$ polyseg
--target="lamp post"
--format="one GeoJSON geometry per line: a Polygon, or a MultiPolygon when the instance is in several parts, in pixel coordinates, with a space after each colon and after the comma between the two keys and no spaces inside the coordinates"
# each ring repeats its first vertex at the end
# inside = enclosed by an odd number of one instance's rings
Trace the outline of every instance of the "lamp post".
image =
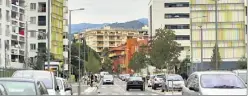
{"type": "MultiPolygon", "coordinates": [[[[84,10],[84,8],[78,8],[80,9],[69,10],[69,35],[66,36],[69,36],[69,63],[68,61],[69,65],[68,67],[69,67],[68,71],[69,69],[69,75],[68,73],[70,79],[71,71],[71,44],[72,40],[71,37],[72,39],[71,32],[71,12],[76,11],[84,10]]],[[[71,80],[70,81],[71,83],[71,80]]]]}
{"type": "Polygon", "coordinates": [[[201,40],[201,60],[200,71],[203,69],[201,68],[203,65],[203,39],[202,26],[197,26],[200,28],[201,40]]]}
{"type": "MultiPolygon", "coordinates": [[[[195,19],[200,18],[204,18],[208,16],[202,16],[200,17],[191,17],[190,20],[190,33],[191,31],[190,35],[191,39],[190,37],[191,45],[191,51],[190,49],[191,53],[191,61],[193,64],[193,49],[192,44],[193,46],[192,40],[193,42],[192,38],[192,34],[193,30],[192,25],[192,20],[195,19]]],[[[201,65],[202,65],[203,60],[202,59],[203,55],[202,57],[203,52],[202,51],[203,51],[202,44],[202,40],[203,42],[202,37],[203,37],[202,34],[202,28],[201,28],[202,26],[201,27],[199,26],[201,29],[201,65]]],[[[198,66],[196,64],[196,70],[198,70],[198,66]]]]}

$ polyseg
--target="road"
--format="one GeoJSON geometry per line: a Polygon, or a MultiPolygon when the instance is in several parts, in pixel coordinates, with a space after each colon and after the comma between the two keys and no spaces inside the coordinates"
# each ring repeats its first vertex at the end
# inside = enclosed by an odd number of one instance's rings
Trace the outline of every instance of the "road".
{"type": "Polygon", "coordinates": [[[115,78],[114,81],[114,85],[100,85],[96,93],[91,94],[94,95],[146,95],[151,96],[155,95],[159,96],[164,95],[181,95],[181,93],[179,92],[173,92],[175,93],[169,92],[161,92],[161,90],[157,89],[159,90],[152,90],[151,88],[146,86],[146,87],[145,91],[142,91],[138,89],[137,90],[131,89],[128,91],[126,91],[126,83],[125,81],[121,81],[120,79],[115,78]]]}

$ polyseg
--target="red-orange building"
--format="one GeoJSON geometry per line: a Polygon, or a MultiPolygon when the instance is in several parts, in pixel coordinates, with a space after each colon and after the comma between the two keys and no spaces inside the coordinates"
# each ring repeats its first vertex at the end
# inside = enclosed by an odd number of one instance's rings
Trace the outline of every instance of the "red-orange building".
{"type": "Polygon", "coordinates": [[[132,72],[133,74],[132,69],[128,68],[128,65],[130,61],[133,56],[134,53],[139,51],[140,50],[140,46],[144,45],[142,44],[146,45],[148,44],[148,40],[146,39],[140,40],[136,38],[131,38],[133,39],[127,39],[127,40],[126,44],[124,44],[114,48],[111,48],[110,51],[111,52],[109,56],[113,61],[113,68],[115,73],[118,69],[118,65],[122,65],[120,66],[122,69],[121,68],[122,72],[122,73],[126,73],[131,74],[132,72]]]}

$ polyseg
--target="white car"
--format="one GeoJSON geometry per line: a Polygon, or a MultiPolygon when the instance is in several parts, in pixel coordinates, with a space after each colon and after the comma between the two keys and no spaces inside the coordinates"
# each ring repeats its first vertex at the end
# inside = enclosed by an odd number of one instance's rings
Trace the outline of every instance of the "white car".
{"type": "Polygon", "coordinates": [[[72,89],[68,82],[64,79],[59,77],[56,77],[57,82],[60,90],[60,95],[72,95],[72,89]]]}
{"type": "Polygon", "coordinates": [[[164,91],[168,92],[170,90],[174,90],[181,91],[182,90],[182,86],[185,86],[184,80],[183,80],[182,76],[181,76],[177,74],[167,74],[164,79],[164,82],[162,83],[162,87],[161,91],[164,92],[164,91]]]}
{"type": "Polygon", "coordinates": [[[156,90],[158,87],[162,87],[162,83],[164,82],[164,77],[166,76],[162,74],[158,74],[153,77],[155,78],[152,78],[151,83],[151,85],[152,89],[156,90]]]}
{"type": "Polygon", "coordinates": [[[100,76],[103,77],[104,75],[108,75],[110,73],[106,72],[102,71],[104,72],[100,72],[100,76]]]}
{"type": "Polygon", "coordinates": [[[104,75],[103,78],[102,83],[103,81],[103,85],[106,84],[112,84],[113,86],[114,82],[114,78],[113,75],[104,75]]]}
{"type": "Polygon", "coordinates": [[[56,78],[53,72],[41,70],[17,70],[19,71],[15,71],[12,76],[12,77],[19,78],[29,78],[39,80],[37,81],[42,81],[45,85],[47,89],[49,95],[60,95],[59,91],[60,93],[59,87],[57,83],[56,78]]]}
{"type": "Polygon", "coordinates": [[[244,84],[245,82],[247,86],[247,70],[233,70],[233,74],[234,73],[241,78],[244,82],[244,84]]]}
{"type": "Polygon", "coordinates": [[[233,73],[229,71],[204,71],[200,72],[195,72],[189,76],[187,81],[185,85],[182,90],[182,95],[190,96],[191,95],[195,96],[198,95],[215,95],[213,96],[220,95],[246,95],[247,88],[245,84],[242,80],[242,79],[237,76],[233,73]]]}

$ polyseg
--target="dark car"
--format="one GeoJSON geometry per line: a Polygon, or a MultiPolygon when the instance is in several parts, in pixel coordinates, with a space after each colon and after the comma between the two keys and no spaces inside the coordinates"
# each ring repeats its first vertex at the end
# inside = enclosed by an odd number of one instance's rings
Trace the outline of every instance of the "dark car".
{"type": "Polygon", "coordinates": [[[48,95],[48,93],[47,89],[43,83],[44,82],[34,80],[32,79],[16,78],[0,78],[0,84],[2,84],[2,86],[6,91],[5,90],[6,94],[5,92],[6,95],[19,96],[23,95],[28,96],[28,95],[32,96],[47,95],[48,95]]]}
{"type": "Polygon", "coordinates": [[[129,89],[141,89],[141,91],[144,91],[145,89],[145,83],[142,78],[143,77],[130,77],[128,81],[127,82],[126,90],[129,91],[129,89]]]}

